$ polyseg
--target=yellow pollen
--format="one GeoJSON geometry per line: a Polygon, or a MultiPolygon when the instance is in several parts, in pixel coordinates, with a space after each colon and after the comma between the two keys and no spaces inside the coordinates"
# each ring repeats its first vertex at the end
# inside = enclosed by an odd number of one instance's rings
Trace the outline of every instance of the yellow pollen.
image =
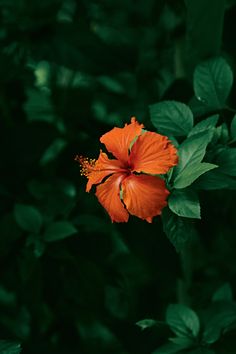
{"type": "Polygon", "coordinates": [[[89,176],[95,169],[96,159],[89,159],[89,158],[77,155],[74,160],[79,162],[80,166],[80,172],[81,176],[84,176],[89,177],[89,176]]]}

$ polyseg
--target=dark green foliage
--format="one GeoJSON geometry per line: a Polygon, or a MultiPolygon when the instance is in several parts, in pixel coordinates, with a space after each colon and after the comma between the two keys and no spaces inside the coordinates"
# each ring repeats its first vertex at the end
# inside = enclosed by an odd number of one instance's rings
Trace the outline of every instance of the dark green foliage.
{"type": "Polygon", "coordinates": [[[236,354],[236,314],[235,293],[236,289],[235,238],[236,143],[235,88],[235,24],[236,2],[220,0],[159,0],[118,1],[106,0],[2,0],[0,4],[0,145],[0,354],[172,354],[236,354]],[[100,136],[115,126],[122,127],[132,115],[148,129],[166,135],[178,149],[179,163],[164,176],[169,192],[168,207],[150,224],[134,217],[126,224],[113,224],[94,195],[94,190],[89,194],[85,192],[86,178],[80,175],[78,162],[74,161],[76,154],[97,158],[100,148],[104,148],[99,141],[100,136]]]}

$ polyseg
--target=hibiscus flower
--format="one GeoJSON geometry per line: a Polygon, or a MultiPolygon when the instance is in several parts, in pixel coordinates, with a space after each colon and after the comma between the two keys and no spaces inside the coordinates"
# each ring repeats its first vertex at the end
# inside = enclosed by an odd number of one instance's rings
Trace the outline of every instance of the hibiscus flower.
{"type": "Polygon", "coordinates": [[[134,215],[151,223],[154,216],[160,215],[162,210],[167,204],[167,199],[169,192],[166,187],[165,182],[162,178],[155,175],[161,175],[167,173],[170,168],[177,164],[177,151],[167,137],[153,132],[143,131],[143,124],[139,124],[133,116],[130,124],[126,124],[123,128],[114,128],[102,136],[100,140],[106,147],[107,151],[111,153],[117,159],[109,159],[106,153],[101,150],[98,159],[90,159],[77,155],[75,159],[81,164],[81,174],[88,178],[86,189],[88,193],[93,185],[98,185],[96,188],[96,195],[101,205],[105,208],[113,222],[127,222],[130,214],[134,215]]]}

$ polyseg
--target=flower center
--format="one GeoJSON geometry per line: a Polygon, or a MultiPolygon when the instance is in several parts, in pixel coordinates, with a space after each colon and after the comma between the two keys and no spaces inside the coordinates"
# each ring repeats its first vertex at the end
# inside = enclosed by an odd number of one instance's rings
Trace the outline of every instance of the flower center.
{"type": "Polygon", "coordinates": [[[81,176],[84,176],[89,177],[89,176],[95,169],[95,167],[96,159],[90,159],[81,155],[76,155],[75,160],[76,161],[78,161],[80,165],[80,172],[81,176]]]}

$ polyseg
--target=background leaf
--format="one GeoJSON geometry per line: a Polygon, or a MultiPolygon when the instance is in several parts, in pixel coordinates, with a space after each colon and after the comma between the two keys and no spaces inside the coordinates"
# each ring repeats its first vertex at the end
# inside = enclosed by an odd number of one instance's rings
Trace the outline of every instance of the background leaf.
{"type": "Polygon", "coordinates": [[[69,222],[65,221],[57,221],[59,222],[54,222],[47,227],[44,234],[44,238],[47,242],[51,242],[61,240],[68,237],[73,235],[73,234],[77,233],[77,229],[69,222]]]}
{"type": "Polygon", "coordinates": [[[220,287],[213,295],[212,301],[233,301],[233,297],[232,290],[229,283],[226,283],[220,287]]]}
{"type": "Polygon", "coordinates": [[[186,32],[187,42],[186,59],[189,71],[192,72],[193,68],[202,60],[208,57],[217,55],[220,51],[223,31],[225,4],[225,0],[220,0],[216,2],[213,0],[207,1],[201,0],[197,1],[191,0],[184,0],[187,8],[187,34],[186,32]],[[209,18],[209,13],[211,14],[210,19],[209,18]],[[198,26],[200,22],[202,26],[198,26]]]}
{"type": "Polygon", "coordinates": [[[236,115],[235,115],[232,120],[230,128],[230,132],[232,140],[235,141],[236,139],[236,115]]]}
{"type": "Polygon", "coordinates": [[[236,162],[235,164],[236,158],[236,148],[225,148],[227,149],[223,149],[218,155],[216,159],[216,163],[220,166],[219,167],[220,172],[222,172],[230,176],[236,176],[236,162]]]}
{"type": "Polygon", "coordinates": [[[232,190],[236,189],[236,180],[223,173],[219,171],[219,168],[208,171],[204,174],[196,181],[195,186],[197,188],[205,190],[209,190],[226,189],[232,190]]]}
{"type": "Polygon", "coordinates": [[[21,345],[17,343],[15,343],[8,341],[4,340],[0,340],[0,353],[3,354],[19,354],[21,351],[21,345]]]}
{"type": "Polygon", "coordinates": [[[39,232],[42,224],[42,218],[40,213],[35,207],[27,205],[21,204],[16,204],[14,208],[14,214],[17,222],[22,229],[29,232],[35,232],[35,233],[39,232]]]}

